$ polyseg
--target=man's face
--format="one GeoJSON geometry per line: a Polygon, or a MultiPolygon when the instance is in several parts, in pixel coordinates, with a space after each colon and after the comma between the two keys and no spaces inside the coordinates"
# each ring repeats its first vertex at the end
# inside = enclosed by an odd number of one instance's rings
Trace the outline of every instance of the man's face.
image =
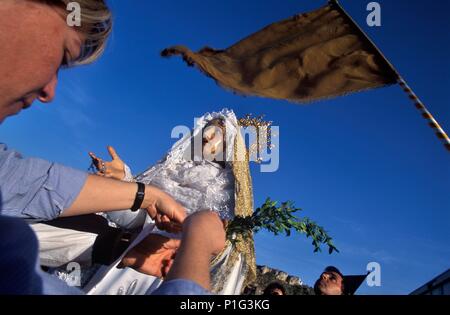
{"type": "Polygon", "coordinates": [[[325,271],[325,273],[324,271],[316,282],[315,287],[316,287],[321,291],[323,295],[342,295],[343,281],[343,279],[338,273],[325,271]]]}
{"type": "Polygon", "coordinates": [[[23,109],[30,107],[33,101],[37,99],[45,103],[52,101],[55,95],[58,71],[62,64],[78,58],[81,52],[82,40],[80,34],[66,23],[64,10],[43,4],[25,0],[1,0],[0,7],[0,123],[8,116],[17,114],[23,109]]]}
{"type": "Polygon", "coordinates": [[[282,290],[278,288],[275,288],[271,290],[270,295],[284,295],[283,291],[282,290]]]}

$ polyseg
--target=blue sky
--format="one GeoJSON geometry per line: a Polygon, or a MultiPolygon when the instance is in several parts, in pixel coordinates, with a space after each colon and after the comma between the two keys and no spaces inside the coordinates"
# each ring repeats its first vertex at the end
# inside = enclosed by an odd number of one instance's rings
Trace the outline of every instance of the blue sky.
{"type": "MultiPolygon", "coordinates": [[[[274,173],[260,173],[258,167],[253,166],[255,202],[258,206],[268,197],[278,201],[291,200],[304,209],[302,213],[324,226],[334,238],[341,253],[330,255],[326,251],[315,255],[309,241],[302,236],[275,237],[263,232],[256,236],[257,261],[299,276],[310,286],[326,265],[334,264],[347,274],[364,273],[367,263],[374,261],[381,264],[381,287],[361,287],[359,294],[407,294],[448,268],[450,260],[450,193],[450,157],[398,86],[375,90],[303,106],[275,100],[236,96],[221,89],[214,82],[175,58],[167,60],[159,57],[160,49],[176,44],[184,44],[195,50],[207,45],[217,48],[225,48],[247,35],[272,22],[320,7],[325,1],[272,0],[184,1],[116,1],[110,1],[115,15],[115,28],[105,56],[94,65],[62,71],[55,103],[48,105],[36,104],[33,108],[5,121],[0,130],[1,141],[29,156],[40,157],[82,169],[89,167],[88,150],[106,157],[106,145],[113,145],[135,172],[141,171],[162,157],[173,143],[169,133],[175,125],[192,125],[193,119],[208,111],[230,107],[240,116],[250,113],[263,114],[280,127],[280,169],[274,173]]],[[[378,1],[382,8],[382,28],[369,28],[365,23],[367,1],[339,1],[377,44],[404,77],[445,129],[450,131],[449,88],[450,22],[447,15],[450,10],[450,1],[378,1]]]]}

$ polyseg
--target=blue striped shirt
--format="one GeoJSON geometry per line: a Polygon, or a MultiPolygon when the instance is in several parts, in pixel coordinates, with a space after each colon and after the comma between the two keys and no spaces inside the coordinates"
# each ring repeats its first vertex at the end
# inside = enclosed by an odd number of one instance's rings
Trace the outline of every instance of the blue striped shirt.
{"type": "Polygon", "coordinates": [[[87,178],[88,173],[40,159],[34,158],[23,158],[20,153],[13,150],[9,150],[5,144],[0,144],[0,214],[10,216],[45,221],[57,218],[63,210],[70,207],[80,192],[87,178]]]}

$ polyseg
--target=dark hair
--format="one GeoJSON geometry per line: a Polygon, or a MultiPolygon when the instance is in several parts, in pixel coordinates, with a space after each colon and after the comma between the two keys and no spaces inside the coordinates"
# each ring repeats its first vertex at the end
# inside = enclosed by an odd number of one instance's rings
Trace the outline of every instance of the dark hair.
{"type": "Polygon", "coordinates": [[[264,291],[263,295],[272,295],[272,293],[271,293],[274,289],[278,289],[282,291],[283,295],[286,295],[286,290],[284,286],[281,283],[277,282],[273,282],[269,284],[264,291]]]}
{"type": "Polygon", "coordinates": [[[338,274],[343,278],[344,278],[344,276],[337,267],[333,266],[327,266],[324,270],[324,272],[334,272],[338,274]]]}

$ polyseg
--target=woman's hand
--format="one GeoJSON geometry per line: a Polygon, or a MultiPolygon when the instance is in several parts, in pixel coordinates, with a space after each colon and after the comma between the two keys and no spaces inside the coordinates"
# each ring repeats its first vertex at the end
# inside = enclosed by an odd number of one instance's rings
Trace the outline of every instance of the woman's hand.
{"type": "Polygon", "coordinates": [[[125,176],[125,165],[118,155],[115,150],[112,146],[108,146],[107,149],[113,161],[108,162],[104,161],[96,156],[91,152],[88,153],[91,158],[93,163],[97,170],[96,174],[100,176],[112,178],[120,180],[123,180],[125,176]]]}
{"type": "Polygon", "coordinates": [[[171,233],[176,233],[181,232],[183,222],[187,216],[185,208],[173,199],[170,195],[155,187],[148,185],[146,188],[146,196],[143,203],[143,209],[146,209],[150,217],[155,221],[156,225],[160,230],[164,230],[171,233]]]}
{"type": "Polygon", "coordinates": [[[126,255],[122,260],[118,267],[120,268],[129,267],[146,274],[158,277],[165,277],[169,271],[173,263],[177,249],[180,245],[180,240],[172,239],[156,234],[150,234],[126,254],[126,255]]]}

